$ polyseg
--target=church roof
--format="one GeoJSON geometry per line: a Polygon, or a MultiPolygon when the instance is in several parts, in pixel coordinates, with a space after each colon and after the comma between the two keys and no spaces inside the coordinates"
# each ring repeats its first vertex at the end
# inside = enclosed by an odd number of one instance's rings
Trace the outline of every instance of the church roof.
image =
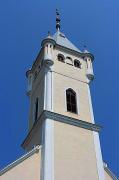
{"type": "Polygon", "coordinates": [[[107,164],[105,162],[103,163],[104,165],[104,169],[107,173],[112,179],[113,180],[119,180],[115,175],[109,168],[107,164]]]}
{"type": "Polygon", "coordinates": [[[36,146],[32,149],[32,150],[28,152],[24,155],[22,156],[18,159],[7,166],[1,170],[0,171],[0,176],[1,176],[8,171],[16,166],[21,163],[25,160],[30,157],[34,154],[38,152],[41,148],[42,147],[38,145],[36,146]]]}
{"type": "Polygon", "coordinates": [[[73,44],[69,41],[63,33],[58,30],[53,36],[54,41],[55,39],[56,44],[58,44],[59,45],[67,48],[78,52],[81,53],[81,51],[73,44]]]}

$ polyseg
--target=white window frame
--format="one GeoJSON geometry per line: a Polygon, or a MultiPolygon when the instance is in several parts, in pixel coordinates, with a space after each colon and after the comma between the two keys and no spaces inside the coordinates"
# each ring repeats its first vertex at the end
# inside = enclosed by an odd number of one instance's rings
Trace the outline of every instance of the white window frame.
{"type": "MultiPolygon", "coordinates": [[[[77,107],[77,113],[73,113],[73,114],[79,115],[80,114],[80,111],[79,111],[79,94],[78,91],[71,87],[65,87],[65,89],[64,89],[64,98],[65,98],[65,112],[69,112],[67,110],[66,90],[71,89],[76,93],[76,107],[77,107]]],[[[72,112],[71,113],[72,113],[72,112]]]]}

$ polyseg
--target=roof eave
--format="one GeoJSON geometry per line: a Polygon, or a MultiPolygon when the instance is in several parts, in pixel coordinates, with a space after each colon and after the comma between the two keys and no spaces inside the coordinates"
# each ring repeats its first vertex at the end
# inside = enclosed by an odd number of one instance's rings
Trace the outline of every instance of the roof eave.
{"type": "Polygon", "coordinates": [[[30,151],[24,155],[22,156],[21,157],[10,164],[6,166],[6,167],[1,170],[0,171],[0,176],[1,176],[8,171],[16,166],[22,162],[26,159],[33,155],[35,153],[39,152],[39,151],[41,148],[42,147],[38,145],[36,146],[30,151]]]}
{"type": "Polygon", "coordinates": [[[106,163],[104,163],[104,169],[110,177],[114,180],[119,180],[112,171],[111,171],[106,163]]]}
{"type": "Polygon", "coordinates": [[[55,47],[56,45],[56,47],[61,48],[64,50],[66,50],[77,55],[81,57],[84,57],[84,53],[82,52],[76,51],[67,47],[60,45],[56,43],[55,47]]]}

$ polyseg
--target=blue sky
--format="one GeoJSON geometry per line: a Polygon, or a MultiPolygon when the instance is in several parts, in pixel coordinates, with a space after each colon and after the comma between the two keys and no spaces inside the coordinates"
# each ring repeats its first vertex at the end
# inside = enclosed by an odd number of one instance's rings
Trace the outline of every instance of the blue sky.
{"type": "Polygon", "coordinates": [[[40,49],[40,42],[47,34],[48,29],[53,33],[55,32],[55,9],[58,8],[61,13],[61,29],[70,40],[78,47],[82,50],[84,45],[95,55],[94,67],[95,79],[91,85],[91,89],[95,118],[96,123],[102,125],[103,127],[100,133],[101,144],[102,148],[103,158],[115,174],[119,177],[119,104],[119,74],[119,26],[119,0],[74,0],[66,1],[62,0],[50,1],[42,0],[44,1],[36,0],[1,0],[0,5],[0,65],[1,69],[0,72],[0,82],[1,86],[0,91],[0,140],[1,144],[0,151],[0,167],[3,167],[23,154],[24,152],[20,146],[27,132],[29,101],[25,94],[27,85],[25,75],[26,70],[29,68],[35,59],[40,49]]]}

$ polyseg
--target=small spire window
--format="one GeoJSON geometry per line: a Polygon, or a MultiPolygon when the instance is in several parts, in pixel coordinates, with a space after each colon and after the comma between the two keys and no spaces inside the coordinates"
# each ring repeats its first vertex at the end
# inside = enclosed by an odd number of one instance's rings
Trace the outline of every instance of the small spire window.
{"type": "Polygon", "coordinates": [[[67,111],[74,113],[77,113],[77,108],[76,95],[75,91],[74,91],[71,89],[67,89],[66,92],[66,99],[67,107],[67,111]]]}
{"type": "Polygon", "coordinates": [[[82,67],[82,65],[80,61],[78,60],[74,60],[74,66],[81,69],[82,67]]]}
{"type": "Polygon", "coordinates": [[[58,54],[58,61],[63,62],[65,62],[65,58],[63,54],[58,54]]]}
{"type": "Polygon", "coordinates": [[[38,74],[36,70],[35,72],[34,77],[34,81],[36,79],[38,74]]]}

